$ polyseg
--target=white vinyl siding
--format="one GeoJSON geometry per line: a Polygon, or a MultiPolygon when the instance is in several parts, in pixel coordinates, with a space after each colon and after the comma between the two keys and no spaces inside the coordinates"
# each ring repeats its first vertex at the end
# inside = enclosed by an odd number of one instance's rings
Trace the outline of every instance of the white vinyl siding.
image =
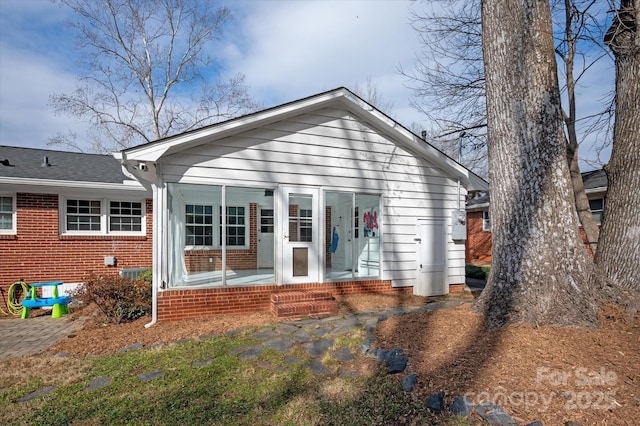
{"type": "MultiPolygon", "coordinates": [[[[324,109],[312,114],[306,114],[233,136],[192,147],[163,159],[163,179],[167,182],[201,183],[256,186],[305,185],[322,188],[328,191],[344,191],[381,194],[383,210],[384,234],[382,252],[383,264],[382,279],[392,280],[394,286],[413,286],[417,275],[416,262],[416,226],[418,218],[437,218],[450,223],[451,211],[460,205],[456,179],[448,176],[439,168],[420,158],[344,111],[335,109],[324,109]]],[[[449,283],[464,283],[464,245],[448,241],[449,283]]],[[[464,187],[459,196],[464,200],[464,187]]]]}

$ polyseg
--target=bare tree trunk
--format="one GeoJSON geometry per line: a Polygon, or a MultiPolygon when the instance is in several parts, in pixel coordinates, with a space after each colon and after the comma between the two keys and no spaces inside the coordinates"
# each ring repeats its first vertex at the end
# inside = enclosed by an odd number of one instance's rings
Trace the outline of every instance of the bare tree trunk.
{"type": "Polygon", "coordinates": [[[572,6],[571,0],[564,0],[565,22],[565,34],[566,52],[555,52],[564,60],[567,95],[568,99],[568,114],[563,113],[563,117],[567,131],[567,157],[576,210],[592,252],[595,254],[599,233],[599,228],[591,212],[588,198],[585,192],[583,181],[579,166],[578,147],[579,147],[576,126],[576,107],[574,69],[574,62],[576,51],[576,44],[578,40],[573,31],[573,14],[578,10],[572,6]]]}
{"type": "Polygon", "coordinates": [[[500,1],[482,0],[483,48],[486,80],[490,176],[493,253],[491,273],[486,287],[479,299],[476,308],[484,312],[490,327],[499,327],[521,321],[538,324],[593,325],[599,320],[594,288],[590,284],[594,274],[594,266],[588,257],[579,234],[567,162],[549,6],[547,1],[512,0],[500,1]]]}
{"type": "Polygon", "coordinates": [[[617,16],[607,34],[605,41],[614,53],[616,61],[616,109],[613,150],[610,161],[605,168],[608,180],[608,186],[600,242],[595,261],[607,278],[620,287],[640,290],[640,203],[636,194],[640,186],[640,33],[637,28],[640,21],[640,0],[622,0],[617,16]]]}
{"type": "Polygon", "coordinates": [[[597,251],[600,230],[598,225],[593,217],[590,207],[589,201],[585,191],[584,184],[578,162],[578,146],[572,152],[568,150],[568,156],[570,176],[574,195],[574,200],[578,217],[584,231],[591,250],[594,255],[597,251]]]}

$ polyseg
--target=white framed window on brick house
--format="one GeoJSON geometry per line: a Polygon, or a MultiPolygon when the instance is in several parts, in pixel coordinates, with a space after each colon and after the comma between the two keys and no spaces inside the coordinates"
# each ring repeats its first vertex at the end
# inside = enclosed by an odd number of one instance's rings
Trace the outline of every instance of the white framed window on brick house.
{"type": "Polygon", "coordinates": [[[142,232],[143,205],[142,202],[126,201],[110,201],[109,214],[109,232],[142,232]]]}
{"type": "MultiPolygon", "coordinates": [[[[226,245],[234,247],[246,247],[248,242],[247,235],[247,223],[246,216],[247,208],[243,206],[226,206],[226,245]]],[[[219,243],[222,247],[222,225],[223,221],[222,214],[222,207],[219,208],[220,215],[219,219],[220,227],[220,232],[219,243]]]]}
{"type": "Polygon", "coordinates": [[[213,206],[209,205],[187,204],[185,206],[185,245],[193,247],[209,247],[213,246],[213,206]]]}
{"type": "MultiPolygon", "coordinates": [[[[213,213],[214,209],[214,205],[189,204],[185,204],[185,246],[188,248],[218,248],[222,247],[223,224],[224,220],[222,216],[222,206],[215,206],[218,210],[218,217],[215,223],[213,213]],[[213,233],[215,228],[217,228],[217,232],[213,233]]],[[[248,247],[249,243],[248,232],[248,221],[247,216],[248,210],[248,206],[227,206],[226,223],[226,247],[244,248],[248,247]]]]}
{"type": "Polygon", "coordinates": [[[16,225],[16,197],[13,195],[8,195],[0,194],[0,234],[15,234],[17,226],[16,225]]]}
{"type": "Polygon", "coordinates": [[[491,231],[491,224],[490,215],[489,211],[485,210],[483,212],[483,222],[482,227],[483,231],[491,231]]]}
{"type": "Polygon", "coordinates": [[[603,197],[598,199],[593,199],[589,200],[589,204],[592,215],[595,221],[599,225],[601,225],[603,215],[604,201],[603,197]]]}
{"type": "Polygon", "coordinates": [[[78,234],[101,235],[113,234],[130,235],[141,235],[145,233],[145,202],[141,200],[132,201],[128,200],[93,199],[81,197],[69,197],[61,199],[60,211],[62,215],[60,219],[62,232],[66,234],[78,234]]]}

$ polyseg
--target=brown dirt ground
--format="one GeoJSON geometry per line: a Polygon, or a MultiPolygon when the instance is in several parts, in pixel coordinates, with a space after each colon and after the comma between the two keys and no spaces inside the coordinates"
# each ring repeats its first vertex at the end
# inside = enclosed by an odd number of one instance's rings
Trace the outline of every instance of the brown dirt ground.
{"type": "MultiPolygon", "coordinates": [[[[376,329],[376,346],[387,349],[402,348],[409,357],[408,373],[418,373],[418,384],[411,397],[419,401],[436,392],[445,390],[449,403],[454,395],[467,395],[476,403],[489,400],[499,403],[521,424],[540,419],[545,425],[560,425],[569,420],[577,421],[582,425],[636,425],[640,416],[640,317],[634,320],[620,307],[608,307],[602,311],[601,327],[597,329],[515,326],[492,332],[487,331],[481,318],[470,310],[470,303],[457,308],[427,313],[418,313],[392,318],[380,323],[376,329]]],[[[107,325],[95,309],[88,307],[71,314],[71,318],[89,317],[82,329],[52,348],[52,352],[68,352],[76,355],[112,353],[132,343],[142,343],[146,346],[202,336],[273,322],[274,318],[268,312],[246,315],[224,315],[214,318],[157,324],[147,329],[143,327],[150,319],[144,318],[129,324],[107,325]]],[[[420,305],[434,300],[415,296],[368,295],[345,297],[338,299],[341,313],[384,307],[420,305]]]]}

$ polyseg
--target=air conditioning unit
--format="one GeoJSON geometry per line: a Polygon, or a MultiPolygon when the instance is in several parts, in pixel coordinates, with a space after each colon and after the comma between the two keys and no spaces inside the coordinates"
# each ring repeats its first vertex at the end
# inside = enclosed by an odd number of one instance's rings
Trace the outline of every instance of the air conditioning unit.
{"type": "Polygon", "coordinates": [[[126,268],[120,269],[119,273],[120,277],[127,278],[128,278],[132,280],[136,280],[142,272],[143,272],[151,268],[145,267],[139,267],[137,268],[126,268]]]}

